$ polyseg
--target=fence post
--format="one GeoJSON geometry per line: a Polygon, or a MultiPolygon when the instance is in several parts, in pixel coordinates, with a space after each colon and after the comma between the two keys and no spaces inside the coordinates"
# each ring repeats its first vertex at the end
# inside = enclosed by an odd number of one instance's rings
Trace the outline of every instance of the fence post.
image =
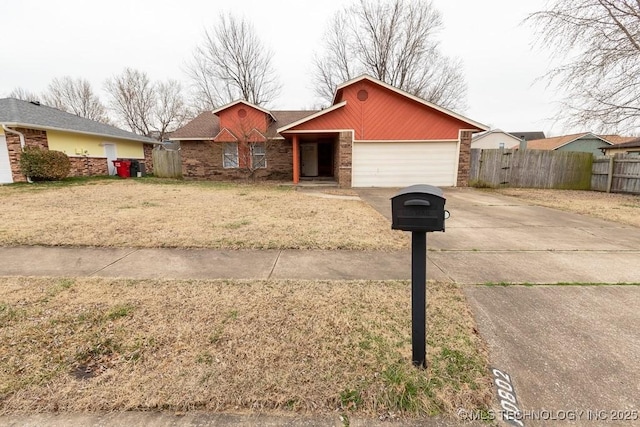
{"type": "Polygon", "coordinates": [[[609,166],[608,170],[607,183],[606,192],[609,193],[611,192],[613,179],[614,169],[614,161],[615,157],[613,156],[612,155],[609,159],[609,166]]]}

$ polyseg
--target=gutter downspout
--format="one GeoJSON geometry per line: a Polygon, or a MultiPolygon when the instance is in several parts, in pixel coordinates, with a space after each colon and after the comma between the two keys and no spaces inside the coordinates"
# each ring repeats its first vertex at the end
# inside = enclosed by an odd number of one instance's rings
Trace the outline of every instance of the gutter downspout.
{"type": "MultiPolygon", "coordinates": [[[[25,139],[23,134],[15,130],[11,129],[4,124],[2,124],[2,127],[6,133],[7,132],[12,133],[18,135],[20,139],[21,150],[24,151],[25,145],[25,139]]],[[[28,183],[33,183],[33,182],[29,176],[26,177],[28,183]]]]}

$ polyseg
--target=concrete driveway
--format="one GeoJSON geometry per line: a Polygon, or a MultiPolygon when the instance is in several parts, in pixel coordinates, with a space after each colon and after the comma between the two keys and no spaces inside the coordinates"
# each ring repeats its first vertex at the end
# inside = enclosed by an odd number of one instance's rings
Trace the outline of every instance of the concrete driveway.
{"type": "MultiPolygon", "coordinates": [[[[543,207],[535,206],[518,199],[488,193],[469,188],[445,188],[446,208],[452,215],[446,222],[446,232],[428,233],[428,278],[440,280],[450,280],[462,284],[475,284],[491,282],[546,284],[564,282],[619,283],[640,282],[640,268],[636,268],[640,255],[640,229],[543,207]]],[[[398,189],[358,189],[358,195],[391,221],[390,199],[398,189]]]]}
{"type": "MultiPolygon", "coordinates": [[[[487,343],[491,366],[509,376],[522,416],[522,425],[640,425],[640,338],[640,286],[609,285],[605,286],[477,286],[473,284],[506,282],[535,284],[564,282],[597,283],[640,282],[640,229],[547,208],[532,206],[523,201],[470,189],[445,189],[446,207],[451,213],[444,233],[431,233],[428,238],[429,277],[439,279],[449,279],[461,284],[471,306],[481,334],[487,343]]],[[[394,189],[364,189],[358,191],[362,198],[390,219],[390,197],[396,193],[394,189]]],[[[496,412],[506,400],[496,394],[494,405],[496,412]]]]}
{"type": "MultiPolygon", "coordinates": [[[[619,285],[595,286],[539,286],[465,286],[464,291],[473,310],[481,335],[488,344],[490,364],[510,376],[525,425],[555,426],[568,424],[593,426],[608,425],[640,426],[640,341],[638,337],[640,326],[640,287],[619,285]]],[[[500,408],[496,397],[495,410],[500,408]]]]}

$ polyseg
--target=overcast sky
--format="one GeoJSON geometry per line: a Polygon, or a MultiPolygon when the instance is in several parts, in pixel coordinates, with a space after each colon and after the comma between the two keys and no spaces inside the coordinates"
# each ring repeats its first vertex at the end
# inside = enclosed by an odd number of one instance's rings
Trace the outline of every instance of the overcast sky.
{"type": "MultiPolygon", "coordinates": [[[[73,0],[23,0],[3,3],[3,46],[0,58],[0,96],[5,96],[17,86],[33,92],[43,92],[53,77],[71,76],[87,78],[105,102],[106,98],[102,90],[105,79],[121,72],[127,66],[147,72],[153,80],[176,79],[189,85],[184,71],[196,45],[202,41],[204,29],[214,26],[219,12],[230,11],[253,22],[262,41],[274,51],[274,64],[283,84],[281,96],[270,107],[274,109],[305,109],[316,104],[312,86],[312,58],[322,45],[323,33],[332,14],[349,4],[350,0],[303,1],[299,0],[207,0],[121,0],[99,1],[73,0]]],[[[550,136],[582,130],[566,129],[551,119],[556,114],[559,97],[543,83],[534,84],[535,79],[548,71],[549,54],[531,46],[534,39],[531,27],[519,24],[527,14],[543,8],[545,0],[514,1],[510,0],[432,0],[443,15],[444,27],[440,34],[443,51],[448,55],[462,59],[468,88],[468,109],[459,113],[489,126],[507,131],[525,131],[542,130],[550,136]]]]}

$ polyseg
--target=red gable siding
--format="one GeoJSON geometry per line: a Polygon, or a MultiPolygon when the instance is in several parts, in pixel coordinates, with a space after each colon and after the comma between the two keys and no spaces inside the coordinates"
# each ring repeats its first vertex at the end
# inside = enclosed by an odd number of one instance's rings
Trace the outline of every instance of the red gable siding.
{"type": "Polygon", "coordinates": [[[459,136],[459,130],[473,128],[471,125],[379,85],[367,80],[362,80],[342,89],[341,97],[335,102],[347,101],[347,105],[292,128],[291,131],[306,130],[339,130],[354,129],[356,140],[457,140],[459,136]],[[358,100],[358,93],[362,90],[367,90],[368,98],[364,101],[358,100]]]}
{"type": "Polygon", "coordinates": [[[225,128],[229,130],[238,138],[242,140],[246,139],[254,128],[263,133],[266,133],[268,125],[267,116],[265,113],[242,103],[239,103],[217,113],[220,119],[220,125],[221,129],[225,128]],[[242,109],[247,114],[241,118],[242,109]]]}

